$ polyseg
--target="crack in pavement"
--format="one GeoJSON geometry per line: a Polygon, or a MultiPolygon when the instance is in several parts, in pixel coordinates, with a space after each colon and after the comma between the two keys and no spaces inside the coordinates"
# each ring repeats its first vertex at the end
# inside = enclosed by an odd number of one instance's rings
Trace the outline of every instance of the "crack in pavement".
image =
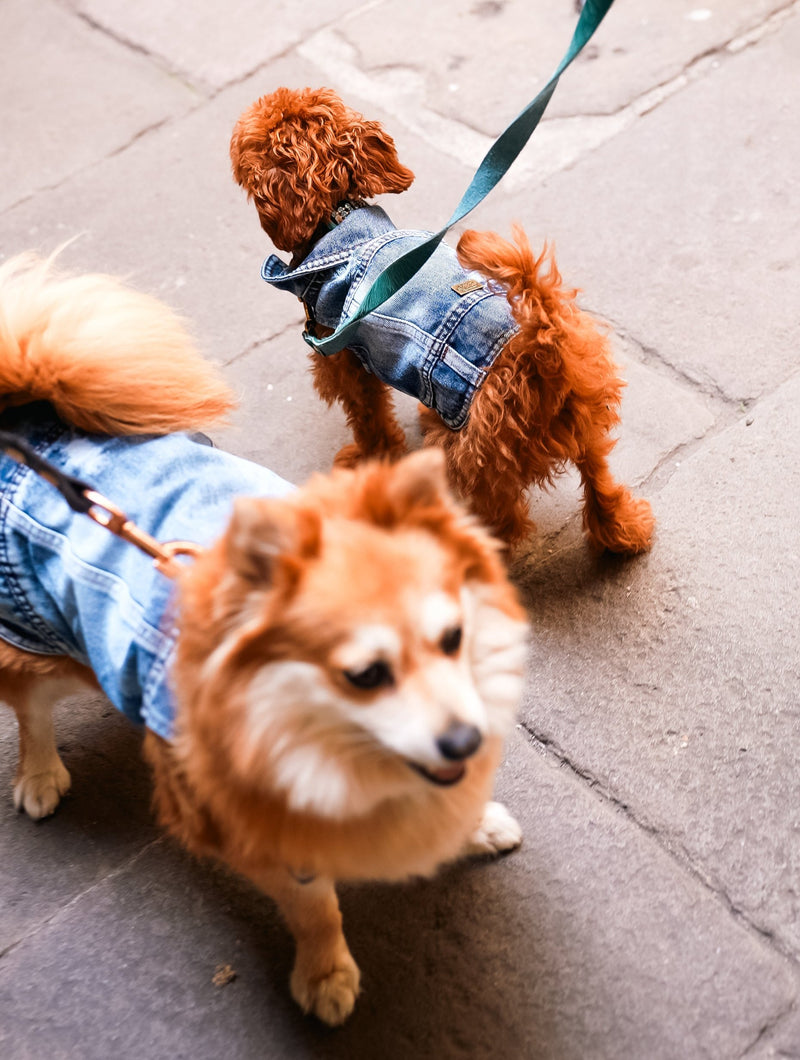
{"type": "MultiPolygon", "coordinates": [[[[543,120],[537,130],[535,157],[520,156],[502,182],[506,191],[514,192],[572,166],[580,159],[621,133],[638,119],[654,110],[671,97],[708,74],[722,58],[731,58],[778,28],[800,5],[799,0],[792,0],[787,6],[688,61],[679,73],[648,89],[615,111],[603,115],[583,114],[543,120]]],[[[400,75],[382,81],[373,77],[357,62],[357,48],[340,35],[335,27],[320,30],[297,46],[298,54],[343,86],[343,90],[373,101],[426,143],[471,168],[476,168],[494,141],[493,137],[419,104],[422,93],[422,75],[412,67],[392,68],[400,75]]],[[[351,21],[358,13],[354,13],[335,25],[351,21]]]]}
{"type": "Polygon", "coordinates": [[[221,362],[222,366],[226,368],[240,361],[260,347],[281,339],[285,336],[294,333],[296,334],[299,328],[303,325],[304,321],[302,316],[298,316],[296,320],[287,324],[274,333],[270,333],[252,341],[242,350],[228,359],[221,362]]]}
{"type": "Polygon", "coordinates": [[[769,929],[760,926],[743,910],[737,906],[722,884],[709,877],[695,864],[685,846],[680,842],[670,843],[661,829],[636,813],[628,803],[613,794],[604,783],[589,770],[576,764],[555,740],[536,732],[527,722],[521,721],[518,726],[534,746],[567,770],[580,782],[587,784],[600,800],[622,813],[627,820],[653,839],[678,867],[719,901],[729,914],[749,932],[787,962],[797,977],[800,986],[800,964],[796,955],[781,943],[769,929]]]}
{"type": "MultiPolygon", "coordinates": [[[[601,115],[583,114],[543,120],[537,131],[537,157],[519,156],[499,188],[512,193],[570,167],[674,95],[714,69],[714,60],[731,58],[775,31],[800,7],[800,0],[791,0],[787,5],[727,40],[692,58],[680,73],[640,94],[615,112],[601,115]]],[[[342,19],[332,20],[305,40],[289,45],[281,55],[296,53],[343,85],[345,90],[372,100],[422,140],[465,166],[476,168],[495,138],[422,106],[396,105],[398,99],[412,97],[420,91],[420,84],[398,85],[396,77],[384,83],[370,77],[355,60],[357,49],[337,33],[335,28],[382,4],[383,0],[371,0],[342,19]]],[[[20,206],[41,192],[54,192],[75,176],[88,171],[110,157],[115,157],[149,134],[189,116],[230,87],[238,85],[275,61],[275,57],[216,88],[202,81],[185,81],[186,73],[172,66],[168,60],[82,11],[73,9],[75,16],[122,47],[130,49],[178,79],[191,91],[205,93],[195,105],[137,131],[128,141],[102,157],[7,206],[3,212],[20,206]]],[[[407,70],[413,82],[422,80],[411,67],[393,66],[400,74],[407,70]]]]}
{"type": "MultiPolygon", "coordinates": [[[[784,1006],[769,1020],[760,1028],[758,1033],[740,1055],[741,1060],[746,1060],[747,1056],[752,1056],[754,1051],[761,1046],[768,1044],[768,1040],[779,1028],[780,1024],[786,1021],[796,1009],[796,1003],[793,1001],[784,1006]]],[[[793,1051],[792,1054],[783,1051],[771,1055],[787,1060],[800,1057],[800,1052],[793,1051]]]]}
{"type": "Polygon", "coordinates": [[[98,888],[127,871],[132,867],[154,847],[165,844],[165,837],[162,835],[148,842],[139,850],[113,869],[76,894],[53,912],[17,939],[10,943],[0,951],[0,961],[5,958],[60,918],[64,915],[74,906],[98,888]]]}

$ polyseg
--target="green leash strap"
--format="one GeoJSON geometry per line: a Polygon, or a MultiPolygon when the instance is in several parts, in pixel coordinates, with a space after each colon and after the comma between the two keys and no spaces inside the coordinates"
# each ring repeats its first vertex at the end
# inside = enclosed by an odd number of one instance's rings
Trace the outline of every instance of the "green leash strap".
{"type": "Polygon", "coordinates": [[[394,261],[376,277],[356,312],[340,324],[334,333],[322,340],[304,332],[305,341],[321,354],[329,355],[337,352],[346,346],[357,322],[380,306],[405,285],[432,255],[448,231],[474,209],[500,181],[518,156],[536,128],[555,90],[561,75],[589,41],[615,0],[586,0],[568,49],[549,81],[533,100],[500,135],[485,156],[447,224],[438,232],[394,261]]]}

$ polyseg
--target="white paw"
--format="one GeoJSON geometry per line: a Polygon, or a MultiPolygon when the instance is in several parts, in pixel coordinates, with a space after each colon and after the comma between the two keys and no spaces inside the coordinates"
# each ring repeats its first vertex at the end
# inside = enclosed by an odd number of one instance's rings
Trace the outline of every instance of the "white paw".
{"type": "Polygon", "coordinates": [[[312,1013],[329,1026],[338,1026],[346,1020],[353,1010],[359,990],[360,976],[359,969],[348,952],[343,956],[339,956],[333,969],[321,976],[308,975],[298,961],[290,979],[292,996],[306,1013],[312,1013]]]}
{"type": "Polygon", "coordinates": [[[51,768],[45,771],[21,776],[15,783],[13,797],[15,809],[23,811],[30,817],[37,820],[52,814],[58,805],[61,797],[69,790],[71,783],[70,773],[58,759],[51,768]]]}
{"type": "Polygon", "coordinates": [[[467,855],[493,855],[512,850],[520,846],[522,839],[521,827],[504,806],[498,802],[490,801],[486,805],[481,823],[468,841],[466,851],[467,855]]]}

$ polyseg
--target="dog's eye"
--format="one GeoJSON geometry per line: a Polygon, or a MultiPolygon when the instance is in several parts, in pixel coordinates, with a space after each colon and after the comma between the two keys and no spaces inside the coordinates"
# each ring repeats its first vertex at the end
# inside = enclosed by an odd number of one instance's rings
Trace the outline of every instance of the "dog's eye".
{"type": "Polygon", "coordinates": [[[447,655],[455,655],[459,651],[462,640],[462,627],[455,627],[445,632],[440,643],[441,650],[447,655]]]}
{"type": "Polygon", "coordinates": [[[385,661],[377,660],[362,670],[355,671],[345,670],[343,675],[352,685],[360,689],[369,690],[391,685],[393,681],[393,675],[390,667],[385,661]]]}

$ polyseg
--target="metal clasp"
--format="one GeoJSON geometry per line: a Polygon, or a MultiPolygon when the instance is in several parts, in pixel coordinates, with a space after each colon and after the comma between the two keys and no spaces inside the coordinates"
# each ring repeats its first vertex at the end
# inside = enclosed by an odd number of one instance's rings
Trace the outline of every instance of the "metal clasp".
{"type": "Polygon", "coordinates": [[[162,573],[171,578],[177,577],[181,568],[176,558],[182,555],[196,557],[204,551],[201,546],[193,542],[180,540],[161,543],[131,521],[125,513],[105,497],[94,490],[84,490],[84,496],[91,505],[86,514],[94,521],[125,541],[131,543],[153,559],[155,567],[162,573]]]}

